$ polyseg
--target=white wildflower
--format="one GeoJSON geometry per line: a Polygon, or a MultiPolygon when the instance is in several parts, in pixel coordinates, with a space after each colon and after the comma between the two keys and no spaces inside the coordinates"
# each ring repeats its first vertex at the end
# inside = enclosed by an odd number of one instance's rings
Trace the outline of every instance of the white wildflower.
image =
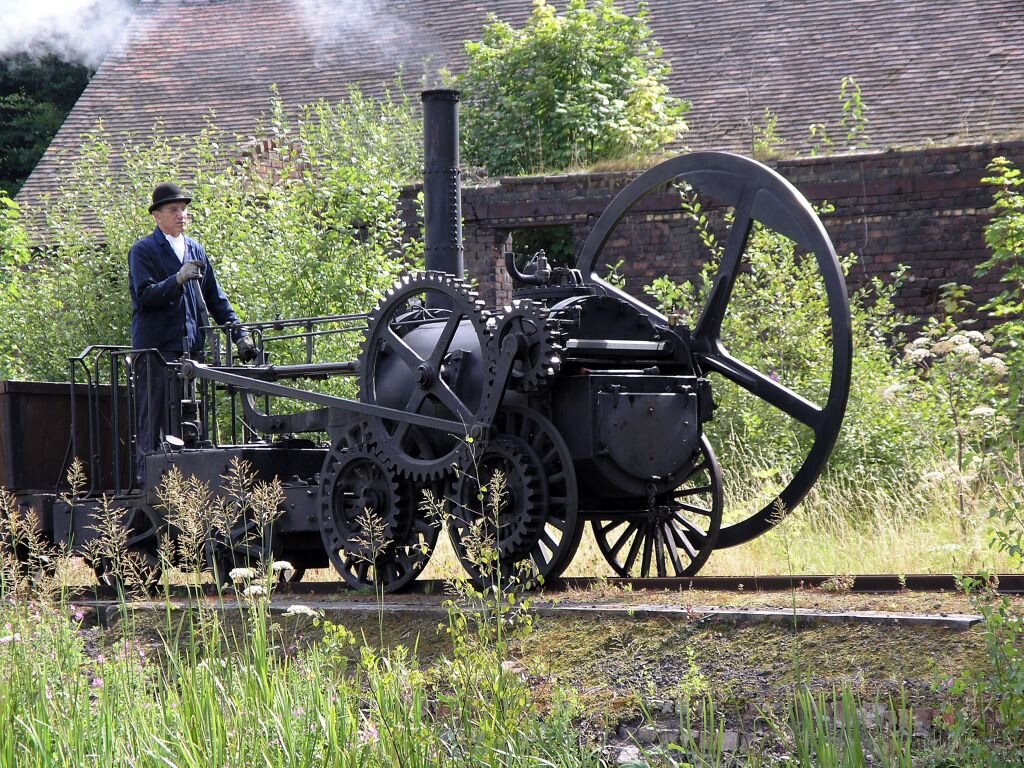
{"type": "Polygon", "coordinates": [[[242,594],[247,597],[258,597],[263,596],[267,593],[265,587],[259,584],[251,584],[244,589],[242,594]]]}
{"type": "Polygon", "coordinates": [[[306,616],[312,618],[318,618],[324,615],[322,611],[315,610],[305,605],[296,604],[288,607],[284,614],[287,616],[306,616]]]}
{"type": "Polygon", "coordinates": [[[906,353],[906,360],[911,363],[917,364],[922,363],[933,357],[933,355],[931,351],[922,347],[911,349],[906,353]]]}
{"type": "Polygon", "coordinates": [[[980,358],[980,351],[973,345],[965,340],[965,342],[954,347],[950,354],[959,356],[971,360],[980,358]]]}
{"type": "Polygon", "coordinates": [[[290,562],[286,561],[275,561],[272,565],[273,574],[277,574],[294,572],[294,568],[290,562]]]}
{"type": "Polygon", "coordinates": [[[1008,375],[1008,367],[1004,361],[998,357],[992,356],[983,358],[979,361],[981,366],[994,375],[1000,377],[1008,375]]]}
{"type": "Polygon", "coordinates": [[[229,572],[229,577],[233,583],[238,583],[250,581],[258,576],[256,569],[247,567],[236,567],[229,572]]]}
{"type": "Polygon", "coordinates": [[[968,417],[975,419],[987,419],[993,417],[996,413],[996,409],[986,406],[977,406],[968,413],[968,417]]]}
{"type": "Polygon", "coordinates": [[[897,382],[885,388],[882,392],[882,397],[885,401],[890,402],[896,400],[898,395],[906,388],[905,384],[901,382],[897,382]]]}
{"type": "Polygon", "coordinates": [[[931,340],[926,336],[920,336],[912,341],[907,347],[908,350],[910,350],[929,347],[931,340]]]}
{"type": "Polygon", "coordinates": [[[960,333],[954,334],[948,337],[948,342],[954,346],[960,346],[965,345],[970,343],[968,338],[965,334],[960,333]]]}
{"type": "Polygon", "coordinates": [[[983,343],[987,340],[984,333],[974,330],[966,331],[963,334],[969,341],[976,344],[983,343]]]}

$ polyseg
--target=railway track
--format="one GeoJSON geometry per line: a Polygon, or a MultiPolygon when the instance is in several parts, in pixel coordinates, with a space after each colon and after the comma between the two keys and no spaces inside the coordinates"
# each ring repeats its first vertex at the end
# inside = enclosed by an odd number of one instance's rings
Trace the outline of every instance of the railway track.
{"type": "MultiPolygon", "coordinates": [[[[888,594],[910,592],[942,594],[961,592],[961,576],[950,574],[870,574],[851,576],[810,575],[790,576],[701,576],[686,578],[614,578],[588,577],[562,578],[545,585],[544,592],[553,593],[601,588],[617,588],[636,592],[689,591],[724,592],[784,592],[792,590],[817,590],[861,594],[888,594]]],[[[338,582],[324,581],[281,583],[274,590],[279,597],[287,596],[359,600],[374,597],[372,593],[351,591],[338,582]]],[[[70,601],[116,601],[119,597],[117,590],[106,586],[72,588],[67,595],[70,601]]],[[[998,574],[991,578],[1001,593],[1008,595],[1024,595],[1024,574],[998,574]]],[[[425,579],[415,581],[404,591],[407,595],[441,595],[446,592],[443,580],[425,579]]],[[[173,585],[166,595],[174,599],[186,598],[194,588],[173,585]]],[[[203,595],[214,598],[219,593],[214,585],[202,585],[203,595]]]]}

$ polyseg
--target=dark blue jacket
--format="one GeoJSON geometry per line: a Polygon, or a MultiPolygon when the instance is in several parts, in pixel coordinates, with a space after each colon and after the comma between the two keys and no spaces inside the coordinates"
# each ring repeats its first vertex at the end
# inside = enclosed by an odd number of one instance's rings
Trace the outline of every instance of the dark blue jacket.
{"type": "MultiPolygon", "coordinates": [[[[129,253],[129,286],[132,305],[132,346],[137,349],[156,348],[168,360],[184,353],[183,343],[187,344],[187,351],[198,354],[203,348],[204,336],[200,329],[198,293],[200,287],[212,320],[219,324],[239,323],[239,319],[217,281],[213,268],[202,246],[192,238],[185,236],[185,258],[200,261],[204,277],[179,286],[176,277],[181,265],[165,235],[157,227],[152,234],[135,242],[129,253]]],[[[236,342],[242,331],[231,332],[236,342]]]]}

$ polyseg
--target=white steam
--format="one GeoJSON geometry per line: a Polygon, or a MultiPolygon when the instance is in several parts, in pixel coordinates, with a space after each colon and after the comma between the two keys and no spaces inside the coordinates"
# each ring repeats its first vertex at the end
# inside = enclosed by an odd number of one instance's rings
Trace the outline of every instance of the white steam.
{"type": "Polygon", "coordinates": [[[346,46],[366,49],[377,59],[402,59],[414,35],[414,28],[379,0],[290,0],[311,39],[315,41],[319,56],[336,54],[339,47],[346,46]]]}
{"type": "Polygon", "coordinates": [[[0,58],[22,53],[37,57],[52,53],[66,60],[95,68],[100,64],[112,45],[122,33],[132,15],[134,7],[131,0],[0,0],[0,58]]]}

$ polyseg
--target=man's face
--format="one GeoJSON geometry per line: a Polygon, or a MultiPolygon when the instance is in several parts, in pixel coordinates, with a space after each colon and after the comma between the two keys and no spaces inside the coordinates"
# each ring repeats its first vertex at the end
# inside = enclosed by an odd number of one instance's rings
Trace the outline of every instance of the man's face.
{"type": "Polygon", "coordinates": [[[176,202],[164,205],[153,211],[153,216],[162,232],[173,237],[180,235],[184,230],[188,221],[187,203],[176,202]]]}

